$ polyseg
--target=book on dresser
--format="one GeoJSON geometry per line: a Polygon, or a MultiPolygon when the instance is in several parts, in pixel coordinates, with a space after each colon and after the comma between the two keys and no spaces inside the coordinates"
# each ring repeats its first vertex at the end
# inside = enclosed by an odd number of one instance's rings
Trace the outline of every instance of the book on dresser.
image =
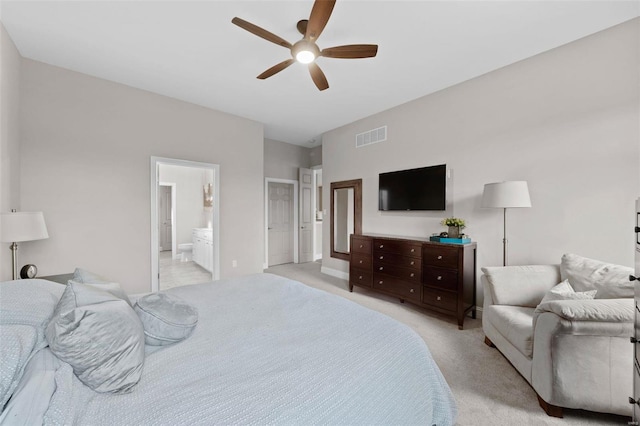
{"type": "Polygon", "coordinates": [[[354,286],[362,287],[399,298],[401,302],[409,302],[430,310],[456,317],[459,329],[463,328],[464,318],[470,311],[473,318],[476,318],[476,243],[458,244],[448,244],[432,242],[427,239],[370,234],[364,235],[351,235],[351,249],[349,275],[349,290],[353,291],[354,286]]]}

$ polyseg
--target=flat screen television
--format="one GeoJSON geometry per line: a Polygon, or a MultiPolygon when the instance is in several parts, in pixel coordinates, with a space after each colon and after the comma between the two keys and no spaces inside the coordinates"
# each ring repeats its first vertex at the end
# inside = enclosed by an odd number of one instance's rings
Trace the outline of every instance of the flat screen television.
{"type": "Polygon", "coordinates": [[[433,166],[385,173],[379,174],[379,211],[423,211],[427,210],[440,211],[446,210],[446,164],[433,166]]]}

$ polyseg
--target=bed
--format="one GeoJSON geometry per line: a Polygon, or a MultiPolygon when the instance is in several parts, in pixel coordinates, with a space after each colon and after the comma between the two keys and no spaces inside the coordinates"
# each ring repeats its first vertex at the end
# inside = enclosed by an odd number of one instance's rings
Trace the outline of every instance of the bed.
{"type": "MultiPolygon", "coordinates": [[[[166,290],[198,308],[199,324],[185,341],[168,346],[147,347],[141,379],[131,392],[119,395],[95,392],[80,382],[69,365],[56,360],[44,343],[34,345],[24,371],[39,370],[37,392],[17,392],[23,400],[18,402],[15,391],[0,418],[1,424],[25,424],[40,420],[47,425],[85,425],[268,424],[391,424],[450,425],[455,422],[456,408],[451,391],[421,338],[408,327],[390,318],[342,298],[309,287],[301,283],[271,274],[258,274],[166,290]]],[[[6,311],[10,282],[0,284],[0,316],[5,334],[8,327],[29,326],[29,321],[6,311]]],[[[20,285],[48,288],[55,284],[41,280],[21,280],[20,285]]],[[[33,381],[33,375],[16,371],[17,390],[25,388],[26,377],[33,381]]],[[[2,374],[6,376],[7,366],[3,359],[2,374]]]]}

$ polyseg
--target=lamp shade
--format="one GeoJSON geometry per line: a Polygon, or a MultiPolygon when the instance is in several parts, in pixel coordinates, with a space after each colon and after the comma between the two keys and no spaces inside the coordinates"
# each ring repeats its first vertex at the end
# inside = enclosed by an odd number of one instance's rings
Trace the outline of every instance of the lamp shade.
{"type": "Polygon", "coordinates": [[[38,240],[48,238],[48,233],[42,212],[12,212],[8,213],[0,213],[0,242],[18,242],[38,240]]]}
{"type": "Polygon", "coordinates": [[[482,201],[482,207],[497,208],[520,208],[531,207],[531,203],[527,183],[526,181],[507,181],[501,182],[485,184],[482,201]]]}

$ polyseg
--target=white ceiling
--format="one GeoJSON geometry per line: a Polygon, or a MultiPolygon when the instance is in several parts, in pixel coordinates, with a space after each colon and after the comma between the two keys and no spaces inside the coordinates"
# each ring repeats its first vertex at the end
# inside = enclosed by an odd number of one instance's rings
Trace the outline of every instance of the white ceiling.
{"type": "Polygon", "coordinates": [[[328,24],[318,41],[319,48],[358,43],[379,44],[377,58],[350,60],[319,58],[317,62],[326,74],[331,88],[322,92],[317,90],[304,66],[297,63],[267,80],[257,80],[256,75],[291,56],[288,50],[259,38],[232,24],[231,18],[238,16],[294,43],[301,37],[294,26],[298,20],[308,18],[313,2],[309,0],[285,1],[66,1],[2,1],[0,5],[0,18],[23,57],[29,58],[244,117],[264,123],[266,137],[306,146],[318,145],[324,132],[469,79],[626,21],[640,14],[639,1],[566,1],[372,1],[338,0],[328,24]]]}

